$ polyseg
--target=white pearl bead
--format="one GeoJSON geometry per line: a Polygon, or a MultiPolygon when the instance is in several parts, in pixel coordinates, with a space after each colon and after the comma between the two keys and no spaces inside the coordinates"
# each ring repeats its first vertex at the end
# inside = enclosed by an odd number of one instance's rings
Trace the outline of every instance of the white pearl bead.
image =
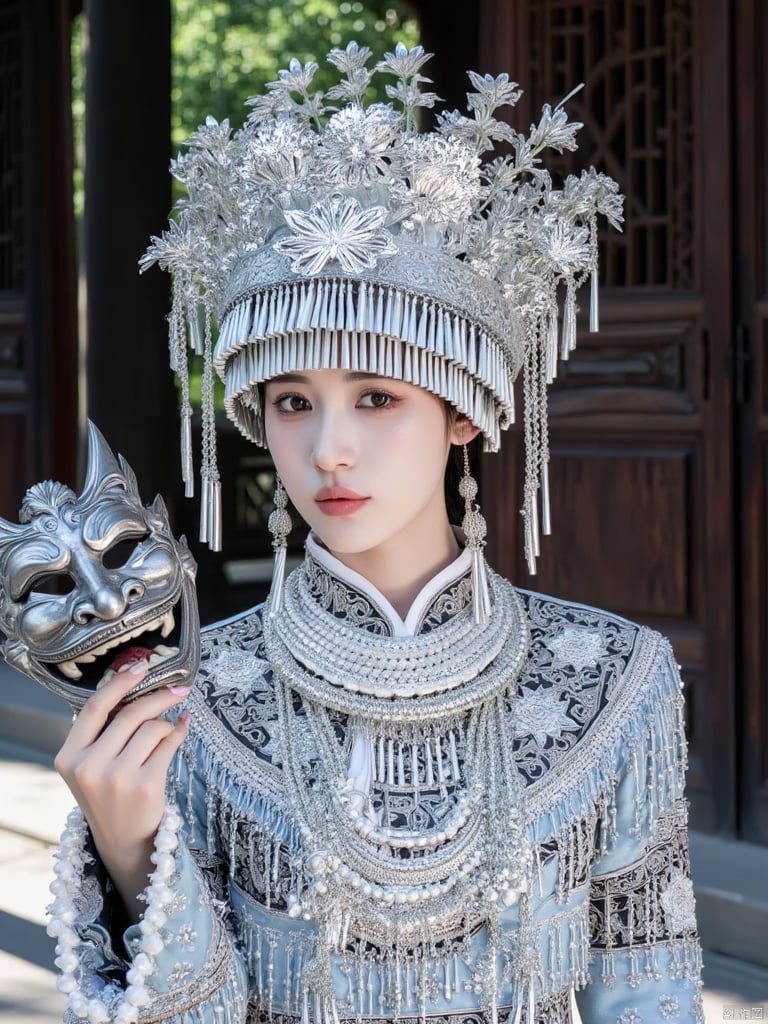
{"type": "Polygon", "coordinates": [[[157,882],[153,883],[148,889],[146,894],[148,899],[152,902],[156,902],[161,905],[167,904],[174,898],[174,894],[168,885],[163,882],[157,882]]]}
{"type": "Polygon", "coordinates": [[[109,1014],[104,1004],[99,999],[90,999],[87,1006],[89,1020],[94,1024],[106,1024],[109,1020],[109,1014]]]}
{"type": "Polygon", "coordinates": [[[126,989],[125,994],[126,1001],[132,1005],[139,1007],[147,1005],[150,1001],[150,995],[143,985],[132,985],[126,989]]]}
{"type": "Polygon", "coordinates": [[[88,1000],[82,992],[78,990],[77,992],[73,992],[69,998],[69,1006],[75,1016],[82,1017],[86,1017],[88,1000]]]}
{"type": "Polygon", "coordinates": [[[164,944],[162,939],[157,932],[144,936],[141,943],[142,949],[145,953],[153,956],[161,952],[164,948],[164,944]]]}
{"type": "Polygon", "coordinates": [[[133,967],[145,976],[151,974],[155,968],[155,964],[145,952],[139,952],[135,957],[133,961],[133,967]]]}
{"type": "Polygon", "coordinates": [[[174,809],[170,808],[166,810],[163,816],[161,824],[163,828],[177,833],[182,823],[182,819],[178,812],[174,809]]]}
{"type": "Polygon", "coordinates": [[[167,914],[160,909],[153,906],[151,906],[145,911],[143,919],[157,929],[161,928],[167,921],[167,914]]]}
{"type": "Polygon", "coordinates": [[[166,830],[160,830],[155,839],[155,849],[161,852],[170,852],[176,849],[178,845],[178,840],[175,834],[166,830]]]}
{"type": "Polygon", "coordinates": [[[295,919],[301,915],[302,907],[300,902],[296,895],[290,893],[287,900],[287,912],[289,917],[295,919]]]}
{"type": "Polygon", "coordinates": [[[60,975],[56,980],[56,989],[63,994],[67,994],[75,991],[78,987],[78,983],[72,975],[60,975]]]}
{"type": "Polygon", "coordinates": [[[115,1015],[115,1020],[120,1024],[134,1024],[138,1018],[138,1008],[125,1001],[118,1006],[115,1015]]]}
{"type": "Polygon", "coordinates": [[[55,965],[64,973],[74,973],[79,963],[78,957],[73,952],[68,952],[54,958],[55,965]]]}
{"type": "Polygon", "coordinates": [[[157,865],[158,871],[167,877],[172,874],[175,867],[175,859],[171,854],[155,851],[150,856],[150,860],[157,865]]]}

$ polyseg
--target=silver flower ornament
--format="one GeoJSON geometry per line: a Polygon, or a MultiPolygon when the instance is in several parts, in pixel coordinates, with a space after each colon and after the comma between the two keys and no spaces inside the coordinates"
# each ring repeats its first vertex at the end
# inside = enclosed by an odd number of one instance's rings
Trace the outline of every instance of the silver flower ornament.
{"type": "Polygon", "coordinates": [[[291,267],[294,272],[311,276],[320,273],[330,261],[336,261],[347,273],[358,273],[374,267],[381,256],[394,254],[398,251],[389,232],[383,225],[388,213],[384,207],[378,205],[364,210],[357,199],[336,193],[317,203],[308,211],[286,210],[284,214],[292,235],[277,242],[273,248],[294,258],[291,267]]]}
{"type": "Polygon", "coordinates": [[[579,727],[567,714],[567,703],[563,702],[558,693],[551,690],[525,691],[514,701],[513,708],[515,716],[514,730],[517,737],[532,735],[538,745],[543,747],[548,739],[557,737],[564,731],[572,731],[579,727]]]}

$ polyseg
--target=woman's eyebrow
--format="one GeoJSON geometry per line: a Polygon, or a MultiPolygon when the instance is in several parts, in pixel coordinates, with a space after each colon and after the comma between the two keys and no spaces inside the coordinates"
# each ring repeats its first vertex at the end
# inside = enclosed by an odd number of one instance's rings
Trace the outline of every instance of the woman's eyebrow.
{"type": "MultiPolygon", "coordinates": [[[[311,383],[310,379],[306,376],[301,374],[290,372],[273,377],[270,382],[277,383],[299,383],[307,385],[311,383]]],[[[382,379],[387,379],[383,375],[360,371],[350,371],[344,375],[345,382],[351,382],[363,380],[382,379]]]]}
{"type": "Polygon", "coordinates": [[[309,378],[301,374],[293,373],[287,373],[281,374],[271,379],[271,382],[276,383],[295,383],[308,384],[310,383],[309,378]]]}
{"type": "Polygon", "coordinates": [[[387,379],[383,375],[367,372],[357,371],[346,373],[344,379],[347,382],[360,381],[358,380],[387,379]]]}

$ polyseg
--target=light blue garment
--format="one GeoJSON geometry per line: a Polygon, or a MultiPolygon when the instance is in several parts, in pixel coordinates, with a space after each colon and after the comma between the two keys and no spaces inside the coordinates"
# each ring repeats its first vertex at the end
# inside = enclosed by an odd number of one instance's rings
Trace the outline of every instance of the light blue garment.
{"type": "MultiPolygon", "coordinates": [[[[699,949],[688,863],[681,686],[669,645],[658,634],[601,611],[521,591],[532,632],[528,663],[509,699],[516,763],[525,784],[524,823],[536,860],[532,893],[524,905],[505,907],[500,915],[501,947],[494,961],[498,1020],[570,1023],[573,991],[584,1024],[647,1024],[659,1021],[702,1021],[699,949]]],[[[271,667],[264,657],[259,609],[205,630],[200,678],[186,705],[192,713],[190,734],[172,772],[170,791],[184,817],[172,906],[162,932],[165,944],[147,981],[153,996],[146,1018],[189,1024],[241,1024],[274,1017],[324,1021],[328,1010],[314,996],[315,923],[287,915],[287,895],[295,888],[300,846],[281,765],[271,667]]],[[[380,968],[374,950],[361,951],[350,936],[347,955],[334,958],[335,1011],[341,1016],[374,1019],[432,1018],[453,1023],[489,1021],[487,931],[482,925],[425,963],[409,963],[406,952],[396,970],[380,968]]],[[[393,636],[438,629],[450,616],[470,613],[467,553],[424,588],[406,620],[401,620],[380,594],[311,541],[306,565],[328,614],[351,618],[362,628],[393,636]]],[[[98,862],[88,883],[91,903],[78,924],[87,971],[83,982],[94,991],[125,971],[124,951],[110,952],[112,896],[92,902],[98,862]]],[[[124,933],[127,952],[135,951],[142,932],[137,925],[124,933]]]]}

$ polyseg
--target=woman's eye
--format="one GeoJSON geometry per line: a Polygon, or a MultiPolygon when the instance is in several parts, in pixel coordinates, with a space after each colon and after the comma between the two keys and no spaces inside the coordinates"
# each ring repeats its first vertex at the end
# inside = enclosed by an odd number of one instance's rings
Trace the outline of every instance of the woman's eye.
{"type": "Polygon", "coordinates": [[[299,395],[293,394],[285,395],[277,399],[274,404],[283,412],[302,412],[311,408],[309,401],[305,398],[299,395]]]}
{"type": "Polygon", "coordinates": [[[394,397],[384,392],[371,392],[361,397],[360,404],[365,407],[378,408],[383,408],[392,403],[394,397]]]}

